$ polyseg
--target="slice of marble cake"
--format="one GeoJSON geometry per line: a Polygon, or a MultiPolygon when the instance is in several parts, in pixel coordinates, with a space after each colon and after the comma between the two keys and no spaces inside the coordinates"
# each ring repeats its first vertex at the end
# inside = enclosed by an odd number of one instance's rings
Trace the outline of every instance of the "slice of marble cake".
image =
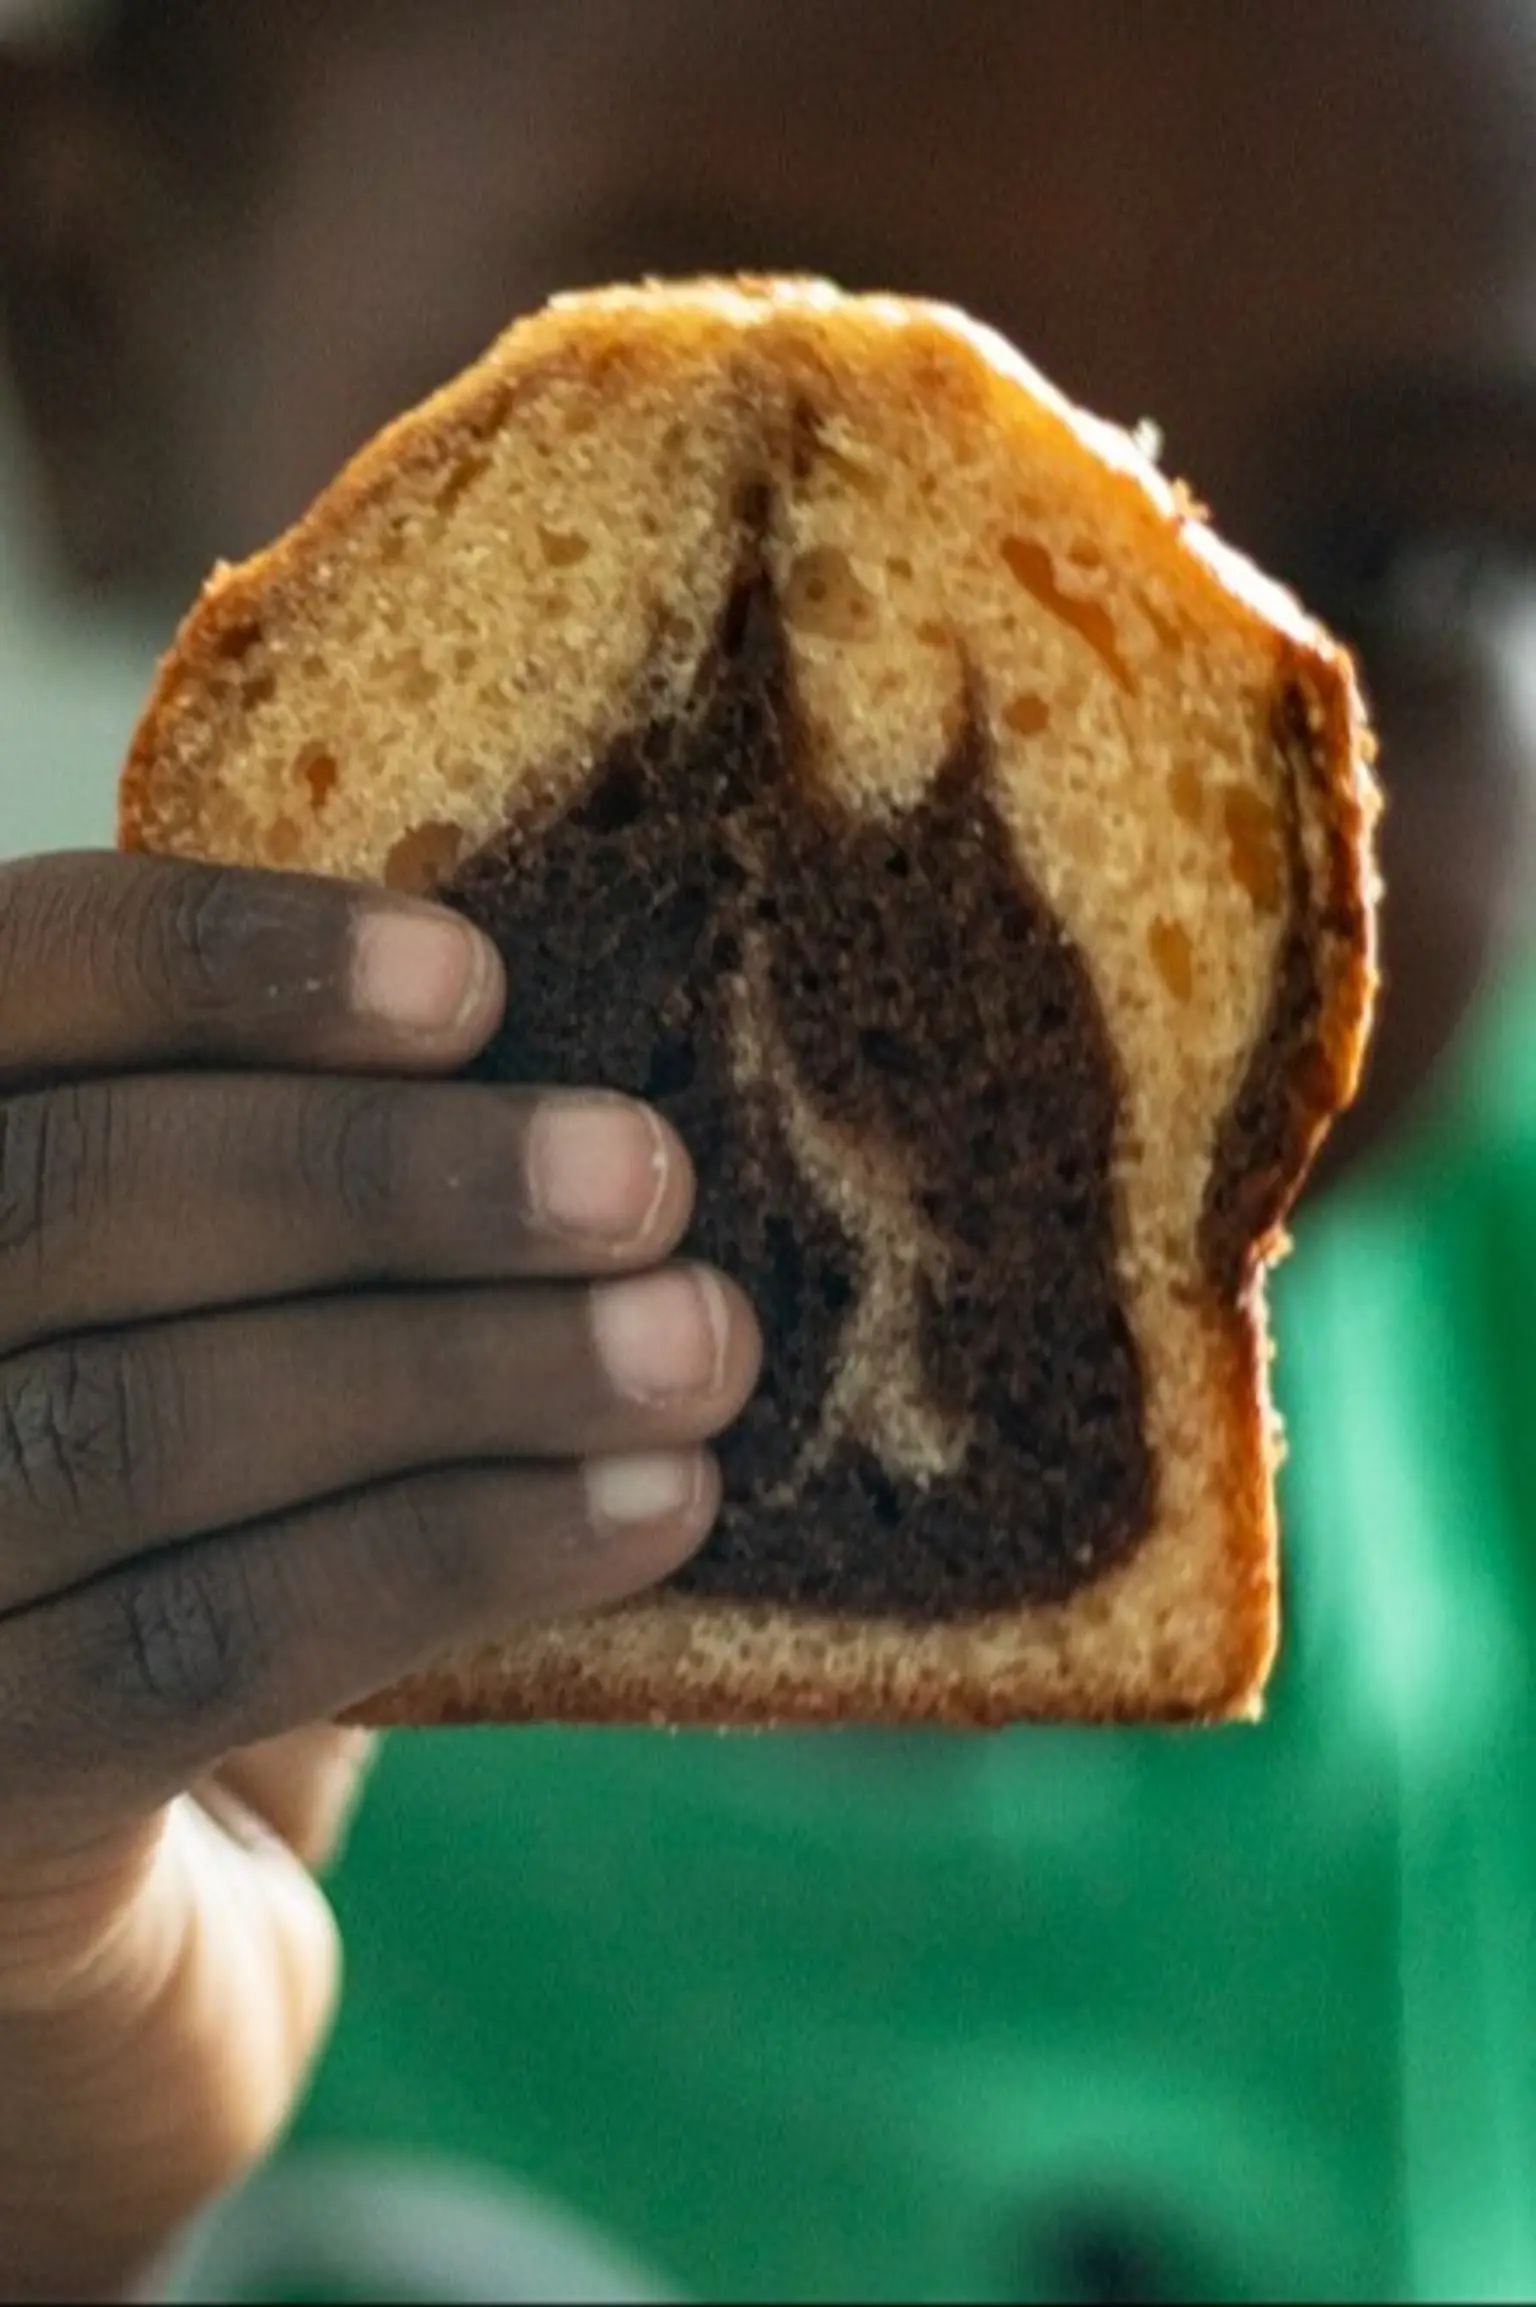
{"type": "Polygon", "coordinates": [[[949,310],[789,280],[655,285],[568,298],[514,328],[478,367],[376,441],[269,554],[214,579],[167,663],[123,781],[124,841],[181,855],[336,872],[439,893],[494,933],[516,992],[482,1071],[494,1080],[608,1085],[655,1101],[693,1152],[701,1187],[691,1247],[745,1285],[766,1329],[762,1387],[722,1449],[727,1503],[705,1551],[656,1597],[447,1661],[369,1710],[391,1722],[542,1718],[708,1722],[1208,1718],[1255,1712],[1276,1642],[1276,1539],[1262,1275],[1315,1146],[1356,1081],[1373,984],[1370,745],[1348,657],[1290,599],[1229,552],[1122,434],[1073,410],[1001,342],[949,310]]]}

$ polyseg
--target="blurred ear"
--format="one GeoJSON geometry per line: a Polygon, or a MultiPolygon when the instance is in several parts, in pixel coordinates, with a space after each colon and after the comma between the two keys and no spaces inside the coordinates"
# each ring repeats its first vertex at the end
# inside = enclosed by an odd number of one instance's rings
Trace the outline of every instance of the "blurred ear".
{"type": "Polygon", "coordinates": [[[64,559],[75,575],[95,585],[133,576],[152,554],[168,424],[165,362],[156,352],[148,271],[158,238],[175,222],[167,169],[146,128],[83,61],[0,54],[0,328],[64,559]]]}

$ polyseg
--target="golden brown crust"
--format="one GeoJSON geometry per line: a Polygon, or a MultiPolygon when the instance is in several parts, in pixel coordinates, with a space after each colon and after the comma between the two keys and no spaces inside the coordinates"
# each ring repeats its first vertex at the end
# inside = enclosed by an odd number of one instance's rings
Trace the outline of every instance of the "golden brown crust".
{"type": "MultiPolygon", "coordinates": [[[[1117,513],[1139,534],[1149,562],[1175,561],[1201,596],[1203,614],[1261,642],[1277,699],[1292,700],[1281,749],[1293,812],[1297,901],[1316,993],[1306,1047],[1291,1050],[1285,1144],[1230,1297],[1203,1309],[1213,1478],[1226,1503],[1222,1541],[1183,1564],[1173,1530],[1069,1603],[933,1627],[754,1609],[664,1594],[579,1626],[537,1630],[415,1678],[358,1713],[372,1723],[539,1720],[771,1723],[927,1721],[959,1728],[1030,1719],[1203,1721],[1255,1714],[1276,1646],[1277,1609],[1272,1420],[1261,1271],[1328,1122],[1356,1086],[1374,987],[1372,835],[1376,805],[1360,698],[1346,654],[1290,600],[1214,539],[1185,492],[1169,486],[1123,437],[1072,410],[1004,346],[951,313],[884,301],[906,333],[900,391],[920,397],[935,423],[985,421],[1005,438],[1063,440],[1118,477],[1117,513]],[[1172,1616],[1194,1596],[1220,1629],[1219,1640],[1190,1645],[1176,1638],[1172,1616]]],[[[213,692],[239,665],[250,634],[324,622],[360,522],[387,509],[407,484],[435,485],[568,386],[615,396],[748,325],[778,330],[769,357],[823,386],[832,360],[869,360],[860,330],[876,307],[803,284],[723,284],[566,300],[514,330],[476,368],[368,447],[289,536],[242,569],[217,573],[166,660],[122,778],[120,834],[124,846],[208,853],[206,785],[197,764],[213,692]]],[[[220,854],[262,856],[254,838],[219,841],[220,854]]]]}
{"type": "Polygon", "coordinates": [[[1325,833],[1324,857],[1312,891],[1322,1001],[1318,1068],[1307,1084],[1307,1103],[1313,1126],[1292,1192],[1299,1192],[1328,1122],[1355,1096],[1366,1049],[1376,989],[1376,876],[1373,841],[1381,802],[1371,772],[1376,745],[1366,720],[1359,684],[1344,653],[1334,644],[1326,655],[1283,639],[1279,654],[1277,694],[1301,696],[1308,708],[1303,722],[1289,725],[1288,761],[1297,784],[1309,787],[1314,805],[1306,816],[1325,833]]]}

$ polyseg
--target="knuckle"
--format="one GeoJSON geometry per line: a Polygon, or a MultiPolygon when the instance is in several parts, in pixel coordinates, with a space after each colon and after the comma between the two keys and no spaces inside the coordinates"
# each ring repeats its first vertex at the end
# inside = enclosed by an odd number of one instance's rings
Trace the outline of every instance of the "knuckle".
{"type": "Polygon", "coordinates": [[[394,1216],[400,1200],[405,1167],[399,1094],[381,1085],[325,1085],[304,1102],[298,1161],[307,1190],[338,1210],[349,1224],[367,1234],[394,1216]]]}
{"type": "Polygon", "coordinates": [[[60,859],[27,859],[0,866],[0,999],[7,1010],[35,978],[40,964],[53,973],[64,968],[85,938],[88,924],[71,875],[60,871],[60,859]]]}
{"type": "Polygon", "coordinates": [[[445,1475],[396,1483],[361,1509],[368,1517],[370,1546],[377,1559],[377,1572],[394,1601],[418,1611],[426,1598],[450,1621],[470,1614],[493,1597],[496,1583],[494,1550],[487,1542],[487,1479],[482,1474],[445,1475]]]}
{"type": "Polygon", "coordinates": [[[156,1470],[163,1462],[164,1408],[144,1358],[130,1347],[100,1340],[64,1342],[14,1365],[0,1377],[0,1498],[38,1514],[79,1520],[136,1508],[156,1486],[156,1470]]]}
{"type": "Polygon", "coordinates": [[[247,882],[235,869],[197,866],[175,870],[161,883],[141,915],[137,957],[141,977],[152,996],[177,1013],[194,1018],[219,1014],[238,990],[237,976],[248,904],[247,882]]]}
{"type": "Polygon", "coordinates": [[[47,1100],[32,1097],[11,1099],[0,1105],[0,1265],[9,1270],[32,1262],[40,1252],[46,1212],[52,1199],[49,1172],[55,1153],[48,1143],[47,1100]]]}
{"type": "Polygon", "coordinates": [[[78,1230],[94,1208],[106,1165],[106,1147],[115,1133],[112,1116],[113,1092],[104,1085],[87,1090],[71,1086],[0,1102],[0,1276],[29,1271],[36,1280],[55,1251],[78,1230]]]}
{"type": "Polygon", "coordinates": [[[152,1565],[114,1581],[106,1643],[115,1698],[132,1713],[183,1720],[236,1712],[264,1668],[260,1625],[230,1554],[219,1556],[217,1570],[194,1550],[158,1558],[152,1565]]]}

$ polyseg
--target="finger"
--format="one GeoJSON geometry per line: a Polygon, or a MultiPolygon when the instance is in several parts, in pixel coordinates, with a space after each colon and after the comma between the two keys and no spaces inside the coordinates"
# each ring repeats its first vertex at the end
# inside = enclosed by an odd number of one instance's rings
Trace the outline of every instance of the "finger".
{"type": "Polygon", "coordinates": [[[81,1826],[158,1804],[208,1772],[222,1756],[341,1712],[437,1657],[529,1623],[580,1614],[617,1601],[671,1574],[705,1536],[719,1503],[718,1474],[706,1454],[681,1454],[566,1467],[474,1467],[409,1478],[312,1507],[301,1514],[133,1562],[88,1587],[0,1627],[0,1801],[18,1838],[79,1833],[81,1826]]]}
{"type": "Polygon", "coordinates": [[[324,1724],[297,1730],[231,1755],[220,1766],[211,1785],[225,1791],[253,1813],[311,1869],[317,1870],[334,1861],[377,1749],[377,1739],[365,1732],[324,1724]]]}
{"type": "Polygon", "coordinates": [[[320,878],[219,868],[144,857],[81,854],[0,866],[0,1084],[189,1063],[390,1071],[448,1070],[466,1061],[492,1032],[505,995],[495,949],[462,919],[439,908],[320,878]]]}
{"type": "Polygon", "coordinates": [[[377,1082],[339,1076],[141,1077],[70,1085],[0,1101],[0,1354],[51,1336],[368,1283],[491,1280],[603,1272],[657,1262],[676,1246],[692,1207],[692,1173],[678,1138],[647,1109],[616,1097],[527,1092],[462,1084],[377,1082]]]}
{"type": "Polygon", "coordinates": [[[68,1341],[0,1363],[0,1611],[22,1609],[136,1555],[417,1469],[487,1459],[573,1459],[699,1443],[738,1414],[757,1376],[758,1334],[746,1303],[732,1286],[700,1268],[677,1267],[588,1290],[547,1286],[326,1299],[68,1341]]]}

